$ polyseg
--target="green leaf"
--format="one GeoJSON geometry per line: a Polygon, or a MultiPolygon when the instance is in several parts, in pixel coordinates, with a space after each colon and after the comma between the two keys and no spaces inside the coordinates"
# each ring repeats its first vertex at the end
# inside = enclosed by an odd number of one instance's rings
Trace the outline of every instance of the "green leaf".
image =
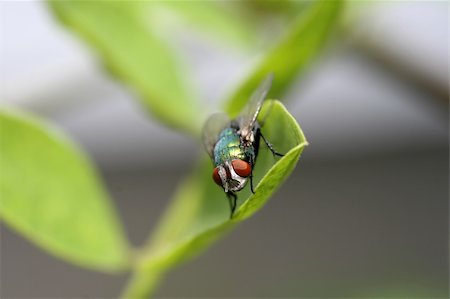
{"type": "Polygon", "coordinates": [[[75,264],[103,271],[118,271],[126,266],[128,246],[123,236],[123,232],[109,199],[89,161],[76,146],[67,139],[61,132],[37,119],[10,109],[0,110],[0,127],[1,131],[0,146],[1,169],[0,174],[0,216],[2,220],[39,246],[53,254],[75,264]]]}
{"type": "Polygon", "coordinates": [[[147,8],[148,17],[155,26],[172,22],[184,31],[188,28],[194,27],[200,31],[208,34],[208,36],[214,38],[217,42],[231,42],[235,44],[246,46],[257,40],[256,24],[252,20],[248,18],[249,14],[242,11],[242,3],[236,2],[229,6],[227,2],[201,1],[146,1],[145,4],[147,8]]]}
{"type": "Polygon", "coordinates": [[[144,105],[162,122],[169,126],[191,133],[197,134],[201,125],[198,119],[199,104],[186,85],[180,63],[175,57],[172,50],[168,45],[158,26],[152,26],[151,19],[146,17],[146,1],[50,1],[51,7],[60,20],[73,30],[78,33],[97,50],[104,64],[122,81],[137,91],[144,105]]]}
{"type": "Polygon", "coordinates": [[[250,75],[237,90],[228,102],[225,103],[225,110],[233,117],[237,116],[246,103],[251,94],[254,90],[267,74],[274,73],[275,77],[269,96],[274,95],[281,97],[288,86],[292,83],[296,76],[306,70],[313,58],[317,55],[336,24],[342,5],[341,1],[338,0],[334,1],[317,1],[313,2],[308,6],[302,9],[295,23],[291,26],[283,39],[272,48],[250,75]]]}
{"type": "Polygon", "coordinates": [[[227,198],[222,189],[216,185],[211,178],[212,164],[209,159],[204,159],[196,171],[184,182],[151,240],[136,263],[136,273],[124,295],[125,298],[145,298],[156,284],[161,274],[171,267],[197,254],[238,224],[252,215],[261,208],[292,171],[296,164],[304,147],[307,143],[303,134],[296,121],[279,101],[266,101],[260,115],[262,120],[267,114],[268,116],[262,129],[263,134],[275,147],[279,152],[286,153],[282,158],[275,158],[262,142],[260,151],[254,171],[256,185],[255,194],[251,194],[248,186],[238,194],[241,204],[233,218],[229,220],[229,207],[227,198]]]}

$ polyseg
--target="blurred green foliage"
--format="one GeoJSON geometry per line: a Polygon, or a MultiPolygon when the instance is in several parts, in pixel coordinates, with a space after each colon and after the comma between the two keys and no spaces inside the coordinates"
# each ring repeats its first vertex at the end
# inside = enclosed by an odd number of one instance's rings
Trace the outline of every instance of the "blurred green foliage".
{"type": "Polygon", "coordinates": [[[142,6],[145,1],[56,1],[50,2],[54,11],[62,21],[82,35],[98,52],[100,57],[111,73],[135,90],[143,104],[152,112],[155,117],[165,124],[186,132],[194,132],[201,128],[197,115],[200,106],[197,98],[192,93],[184,80],[187,76],[179,66],[174,50],[160,37],[161,33],[149,29],[144,18],[142,6]]]}
{"type": "Polygon", "coordinates": [[[0,179],[1,200],[0,205],[0,216],[4,221],[27,237],[52,253],[74,263],[95,269],[107,271],[115,271],[123,269],[127,262],[127,246],[122,229],[108,197],[88,159],[61,132],[29,115],[3,109],[0,113],[0,126],[1,130],[0,147],[1,166],[0,179]]]}
{"type": "MultiPolygon", "coordinates": [[[[50,7],[58,18],[96,50],[99,58],[113,75],[136,92],[144,107],[163,124],[197,137],[207,113],[189,84],[189,73],[172,42],[172,25],[182,30],[189,24],[218,40],[251,48],[264,39],[271,41],[266,53],[230,99],[224,102],[225,110],[234,117],[247,102],[251,93],[267,73],[274,72],[276,80],[271,94],[273,98],[281,96],[297,76],[303,72],[317,54],[332,31],[342,5],[341,1],[298,2],[294,1],[167,2],[161,1],[51,1],[50,7]],[[282,24],[271,36],[263,36],[269,24],[282,24]]],[[[95,269],[112,271],[124,268],[131,255],[109,200],[98,180],[92,167],[80,151],[52,128],[27,116],[3,111],[1,119],[2,135],[0,154],[3,160],[1,185],[2,199],[0,214],[6,222],[45,249],[76,264],[95,269]]],[[[260,115],[269,115],[263,129],[265,135],[285,156],[276,160],[270,152],[261,150],[255,169],[256,194],[244,190],[239,193],[240,206],[233,220],[228,219],[229,209],[225,195],[211,180],[211,162],[205,157],[178,189],[171,204],[147,244],[132,256],[133,276],[123,295],[127,298],[143,298],[151,294],[164,273],[172,267],[204,250],[215,240],[260,209],[293,170],[306,143],[304,136],[295,120],[279,101],[267,101],[260,115]]]]}
{"type": "Polygon", "coordinates": [[[273,72],[276,78],[269,94],[281,98],[287,88],[300,73],[306,70],[323,45],[329,35],[330,30],[335,26],[340,11],[341,5],[341,1],[327,1],[323,2],[318,2],[304,9],[285,33],[278,43],[275,44],[252,72],[246,80],[244,80],[229,101],[225,102],[225,109],[232,116],[237,116],[256,86],[268,73],[273,72]]]}

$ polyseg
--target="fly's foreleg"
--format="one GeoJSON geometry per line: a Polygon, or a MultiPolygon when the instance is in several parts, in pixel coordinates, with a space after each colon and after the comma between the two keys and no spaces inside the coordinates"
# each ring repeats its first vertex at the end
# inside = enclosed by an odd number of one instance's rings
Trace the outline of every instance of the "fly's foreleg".
{"type": "Polygon", "coordinates": [[[251,191],[254,195],[255,194],[253,184],[253,174],[252,173],[249,177],[250,179],[250,185],[251,191]]]}
{"type": "Polygon", "coordinates": [[[253,185],[253,167],[255,164],[255,160],[254,156],[251,156],[250,159],[250,165],[252,165],[252,169],[249,177],[250,181],[250,185],[251,191],[254,195],[255,193],[253,185]]]}
{"type": "Polygon", "coordinates": [[[230,209],[230,218],[231,220],[233,216],[236,208],[237,202],[237,195],[230,191],[226,193],[229,201],[230,209]]]}

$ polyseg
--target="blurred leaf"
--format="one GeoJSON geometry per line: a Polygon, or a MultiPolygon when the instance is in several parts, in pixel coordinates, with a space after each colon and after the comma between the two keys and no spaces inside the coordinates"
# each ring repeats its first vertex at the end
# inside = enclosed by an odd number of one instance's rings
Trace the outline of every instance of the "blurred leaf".
{"type": "Polygon", "coordinates": [[[307,4],[307,1],[289,0],[279,0],[275,1],[259,0],[255,0],[251,1],[241,1],[242,6],[246,7],[251,10],[261,14],[268,14],[266,13],[272,14],[276,13],[289,14],[296,11],[301,6],[307,4]]]}
{"type": "Polygon", "coordinates": [[[211,1],[146,1],[145,4],[147,8],[148,15],[155,27],[173,19],[167,16],[172,13],[179,17],[177,21],[181,21],[186,24],[180,26],[185,33],[186,27],[192,25],[200,31],[205,32],[220,42],[229,42],[240,45],[248,45],[255,41],[257,36],[256,24],[253,24],[252,20],[248,18],[248,14],[244,14],[242,10],[240,10],[241,6],[239,2],[234,2],[233,5],[229,5],[225,2],[211,1]]]}
{"type": "Polygon", "coordinates": [[[197,133],[201,127],[197,115],[199,105],[196,101],[196,97],[191,94],[183,80],[186,76],[182,74],[182,70],[171,49],[164,41],[159,27],[148,26],[148,21],[145,16],[145,1],[50,1],[51,6],[56,15],[69,27],[74,31],[78,33],[98,51],[102,60],[115,75],[138,92],[143,103],[162,122],[169,126],[177,128],[190,133],[197,133]]]}
{"type": "Polygon", "coordinates": [[[251,194],[248,187],[238,193],[241,204],[232,220],[229,220],[229,209],[228,200],[223,190],[214,183],[211,177],[213,167],[209,159],[204,159],[199,167],[184,183],[178,191],[172,203],[149,244],[138,261],[135,275],[124,295],[125,298],[146,298],[163,272],[190,257],[197,254],[239,223],[259,210],[293,170],[306,143],[305,138],[295,119],[291,116],[280,102],[267,100],[260,114],[262,118],[269,113],[262,131],[266,138],[271,141],[278,151],[286,153],[282,158],[275,158],[265,145],[261,142],[260,152],[254,170],[255,182],[259,182],[255,190],[256,194],[251,194]]]}
{"type": "Polygon", "coordinates": [[[281,97],[286,88],[289,86],[298,74],[305,70],[315,56],[316,56],[335,25],[342,6],[342,2],[338,0],[336,1],[317,1],[313,2],[308,6],[302,9],[295,23],[291,26],[285,36],[267,55],[238,89],[228,102],[225,103],[225,109],[231,116],[235,117],[245,105],[252,92],[256,87],[268,73],[274,73],[276,79],[273,85],[269,96],[274,95],[281,97]]]}
{"type": "Polygon", "coordinates": [[[120,271],[127,263],[127,245],[123,236],[123,232],[108,197],[91,165],[84,155],[66,138],[60,132],[36,119],[8,109],[0,111],[0,127],[1,131],[0,146],[1,169],[0,176],[0,216],[5,222],[44,249],[70,262],[90,268],[106,271],[120,271]]]}

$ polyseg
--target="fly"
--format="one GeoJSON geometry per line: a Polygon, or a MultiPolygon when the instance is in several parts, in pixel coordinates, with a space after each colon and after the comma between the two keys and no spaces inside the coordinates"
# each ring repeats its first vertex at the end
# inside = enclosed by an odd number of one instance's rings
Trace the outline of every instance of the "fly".
{"type": "Polygon", "coordinates": [[[258,153],[261,138],[274,155],[279,156],[284,156],[277,152],[261,133],[261,127],[257,120],[259,114],[263,103],[272,84],[273,77],[270,73],[253,93],[247,105],[237,118],[230,120],[226,114],[222,113],[217,113],[210,116],[204,125],[203,134],[203,142],[206,149],[214,164],[214,168],[212,177],[215,183],[222,187],[229,200],[230,208],[230,217],[231,219],[236,208],[237,197],[236,193],[244,188],[249,180],[252,193],[254,193],[253,182],[253,171],[258,153]]]}

